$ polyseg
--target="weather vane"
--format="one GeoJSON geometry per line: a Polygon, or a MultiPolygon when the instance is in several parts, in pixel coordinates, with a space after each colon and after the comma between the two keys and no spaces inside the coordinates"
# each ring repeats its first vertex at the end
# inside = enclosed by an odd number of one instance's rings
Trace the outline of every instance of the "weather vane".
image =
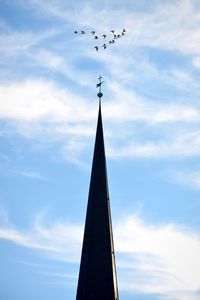
{"type": "Polygon", "coordinates": [[[97,95],[99,98],[100,100],[103,96],[103,93],[101,91],[101,86],[104,81],[101,81],[102,78],[104,78],[100,75],[98,79],[99,79],[99,83],[96,84],[96,88],[99,88],[99,91],[97,95]]]}

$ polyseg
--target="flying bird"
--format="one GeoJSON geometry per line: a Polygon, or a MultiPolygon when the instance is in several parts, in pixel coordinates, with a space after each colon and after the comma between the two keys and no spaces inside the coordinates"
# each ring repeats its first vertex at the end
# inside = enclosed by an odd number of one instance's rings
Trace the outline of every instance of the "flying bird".
{"type": "MultiPolygon", "coordinates": [[[[110,31],[113,35],[108,42],[103,44],[102,46],[99,45],[98,47],[97,44],[94,48],[97,52],[98,50],[99,52],[101,46],[105,50],[108,46],[108,45],[116,43],[116,39],[117,39],[125,35],[126,30],[124,27],[119,35],[115,30],[110,30],[110,31]]],[[[97,34],[95,30],[93,30],[89,33],[94,37],[92,38],[96,40],[101,39],[105,39],[107,38],[109,33],[105,33],[101,35],[95,35],[97,34]]],[[[78,34],[79,33],[83,35],[87,33],[87,32],[83,30],[79,31],[75,30],[74,33],[74,34],[78,34]]]]}

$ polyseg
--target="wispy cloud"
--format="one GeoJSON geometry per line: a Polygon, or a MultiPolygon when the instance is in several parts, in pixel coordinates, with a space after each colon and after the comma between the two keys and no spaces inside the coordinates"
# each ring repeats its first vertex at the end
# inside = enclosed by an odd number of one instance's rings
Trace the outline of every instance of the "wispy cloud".
{"type": "MultiPolygon", "coordinates": [[[[120,91],[120,87],[117,85],[111,88],[116,91],[116,97],[115,101],[105,102],[104,106],[106,127],[106,135],[109,134],[108,153],[111,157],[129,157],[133,156],[152,157],[161,157],[182,155],[183,156],[198,156],[200,147],[199,133],[196,124],[198,124],[200,119],[200,111],[194,106],[182,104],[174,104],[162,105],[150,100],[148,101],[135,95],[129,91],[120,91]],[[160,138],[155,140],[151,137],[146,140],[140,140],[136,134],[136,129],[141,133],[141,126],[139,122],[143,122],[143,129],[145,124],[150,125],[150,129],[160,132],[160,138]],[[177,126],[177,132],[174,132],[174,126],[177,126]],[[187,129],[187,124],[190,124],[190,130],[187,129]],[[119,146],[123,139],[123,146],[119,146]],[[163,123],[162,130],[159,126],[163,123]],[[118,127],[119,131],[115,132],[118,127]]],[[[26,136],[42,136],[45,138],[53,138],[62,140],[64,136],[69,137],[63,147],[70,157],[70,153],[74,159],[85,149],[88,147],[88,143],[94,135],[96,114],[95,104],[80,96],[66,89],[58,87],[55,83],[42,80],[43,81],[29,81],[8,85],[1,86],[0,91],[1,99],[0,103],[1,111],[0,115],[2,120],[10,120],[12,125],[11,129],[26,136]]]]}
{"type": "MultiPolygon", "coordinates": [[[[199,255],[200,249],[200,234],[180,225],[171,223],[167,224],[150,224],[146,223],[139,217],[131,215],[118,220],[114,227],[115,246],[117,254],[117,261],[120,289],[135,293],[135,292],[161,295],[161,299],[173,299],[177,300],[184,299],[198,300],[197,294],[199,289],[200,263],[199,255]]],[[[29,230],[23,231],[17,229],[13,227],[1,226],[0,234],[0,238],[8,240],[20,246],[34,249],[41,252],[49,258],[69,262],[79,263],[83,231],[83,226],[75,224],[62,222],[48,223],[39,215],[34,224],[29,230]]]]}
{"type": "Polygon", "coordinates": [[[172,170],[168,172],[168,177],[175,182],[198,191],[199,189],[200,191],[200,171],[198,170],[180,170],[172,170]]]}
{"type": "Polygon", "coordinates": [[[36,218],[32,228],[28,231],[21,231],[16,229],[12,223],[4,222],[1,225],[0,234],[0,238],[12,241],[16,244],[21,246],[38,250],[45,252],[47,256],[59,260],[70,262],[76,262],[80,254],[81,241],[83,233],[83,229],[82,226],[79,226],[68,223],[56,222],[53,224],[43,225],[41,220],[42,216],[40,213],[36,218]]]}
{"type": "Polygon", "coordinates": [[[148,140],[150,141],[140,142],[138,143],[134,142],[122,147],[117,148],[113,147],[108,147],[108,154],[112,157],[144,157],[157,159],[171,157],[184,157],[199,156],[200,146],[199,132],[186,132],[184,133],[180,133],[177,135],[173,135],[173,137],[167,137],[167,139],[162,139],[158,141],[148,140]]]}
{"type": "Polygon", "coordinates": [[[88,116],[91,120],[93,116],[92,106],[86,101],[78,95],[72,93],[66,89],[59,89],[53,81],[36,80],[38,81],[27,81],[9,85],[2,85],[0,88],[0,92],[3,100],[1,102],[1,118],[16,120],[23,122],[28,122],[36,120],[49,120],[49,122],[60,122],[66,120],[69,122],[73,122],[84,119],[85,115],[81,113],[84,108],[84,112],[88,111],[88,116]]]}
{"type": "MultiPolygon", "coordinates": [[[[91,104],[91,95],[88,102],[85,96],[82,97],[66,88],[65,89],[58,86],[52,81],[38,80],[28,80],[28,81],[5,84],[0,86],[0,94],[2,98],[0,103],[1,107],[1,118],[28,122],[36,120],[42,120],[49,119],[49,121],[62,121],[66,120],[72,122],[80,120],[88,120],[95,119],[95,103],[91,104]]],[[[154,101],[143,98],[128,89],[122,89],[119,84],[112,84],[111,89],[115,96],[115,99],[105,103],[105,118],[111,118],[115,121],[125,122],[132,121],[143,121],[152,124],[167,122],[195,122],[199,123],[200,119],[200,110],[192,104],[182,104],[166,103],[161,104],[154,101]]]]}
{"type": "Polygon", "coordinates": [[[23,7],[27,9],[31,9],[35,10],[35,9],[39,12],[45,13],[48,16],[54,16],[59,18],[66,19],[67,13],[67,9],[71,5],[61,0],[54,2],[56,1],[48,1],[44,0],[40,1],[36,0],[30,0],[26,1],[22,0],[18,0],[18,4],[19,3],[24,6],[23,7]],[[65,8],[66,10],[63,9],[65,8]]]}
{"type": "Polygon", "coordinates": [[[38,45],[42,41],[56,34],[57,31],[53,30],[39,32],[25,31],[16,31],[13,29],[7,26],[7,27],[4,26],[5,30],[0,34],[0,42],[2,46],[0,50],[1,58],[1,63],[3,63],[7,59],[13,58],[23,54],[24,55],[30,49],[34,46],[38,45]]]}
{"type": "MultiPolygon", "coordinates": [[[[149,6],[134,1],[124,0],[123,4],[118,0],[89,1],[17,0],[13,3],[34,20],[35,28],[30,23],[26,27],[14,27],[11,21],[0,20],[1,67],[0,84],[0,119],[2,123],[1,135],[18,134],[38,144],[44,143],[48,148],[48,141],[58,146],[62,157],[82,167],[87,167],[84,154],[92,145],[94,138],[97,113],[97,104],[94,98],[96,78],[100,73],[104,76],[103,116],[105,128],[106,151],[109,156],[116,159],[137,157],[149,159],[185,159],[191,157],[195,159],[200,155],[200,134],[199,130],[200,114],[199,98],[200,94],[199,79],[200,57],[200,4],[194,0],[166,1],[152,0],[149,6]],[[127,30],[126,36],[104,51],[94,52],[93,40],[72,34],[75,29],[95,30],[101,34],[113,28],[120,31],[124,26],[127,30]]],[[[175,300],[199,300],[200,263],[199,258],[200,248],[199,233],[176,224],[148,224],[141,218],[134,216],[127,216],[114,225],[120,288],[134,292],[160,295],[160,299],[175,300]]],[[[22,230],[10,223],[7,215],[0,211],[0,238],[8,240],[19,246],[34,249],[50,259],[79,263],[83,230],[81,224],[66,223],[62,221],[50,222],[39,217],[26,230],[22,230]]],[[[184,168],[169,174],[173,180],[199,190],[199,171],[188,171],[184,168]]],[[[36,170],[21,169],[20,175],[32,179],[43,180],[43,176],[36,170]]],[[[61,273],[52,272],[52,276],[59,277],[66,276],[61,273]]],[[[3,153],[1,159],[5,162],[7,158],[3,153]]]]}
{"type": "Polygon", "coordinates": [[[66,269],[66,262],[64,263],[62,262],[60,263],[53,260],[49,261],[48,259],[45,263],[38,263],[37,260],[33,262],[34,261],[30,261],[22,260],[16,262],[20,265],[23,265],[29,269],[29,271],[33,272],[35,274],[43,277],[43,283],[47,283],[51,285],[62,285],[66,287],[67,286],[75,286],[77,282],[77,275],[75,271],[73,270],[70,271],[68,266],[66,269]]]}
{"type": "MultiPolygon", "coordinates": [[[[87,56],[100,62],[106,62],[102,67],[111,75],[129,78],[137,66],[140,62],[134,59],[138,49],[150,48],[155,49],[161,49],[169,51],[173,54],[179,53],[187,56],[192,61],[199,58],[199,22],[200,16],[198,4],[194,1],[185,0],[172,2],[168,1],[164,4],[157,1],[153,2],[150,10],[140,10],[134,9],[134,5],[127,1],[123,7],[123,13],[121,13],[122,7],[111,1],[105,1],[99,5],[98,1],[86,3],[78,2],[74,5],[61,1],[31,1],[24,1],[24,6],[32,7],[33,11],[35,10],[45,14],[50,17],[55,16],[64,21],[61,26],[64,30],[63,37],[69,36],[67,44],[74,42],[75,48],[79,47],[76,52],[70,52],[68,57],[75,56],[79,59],[87,56]],[[89,30],[92,28],[103,32],[112,28],[116,23],[117,18],[117,27],[126,26],[128,34],[125,39],[119,42],[121,46],[112,48],[102,55],[96,55],[93,50],[88,52],[85,42],[75,41],[72,34],[74,28],[78,26],[78,28],[83,26],[89,30]],[[66,21],[68,25],[67,35],[66,33],[66,21]],[[93,13],[97,10],[98,6],[98,14],[93,13]],[[128,68],[129,70],[128,75],[126,75],[128,68]],[[123,56],[125,50],[126,57],[123,56]],[[118,68],[121,72],[116,72],[118,68]],[[109,63],[106,63],[109,57],[109,63]],[[119,63],[123,60],[123,64],[119,63]],[[82,13],[79,12],[81,8],[82,13]]],[[[146,56],[143,50],[143,56],[146,56]]]]}
{"type": "Polygon", "coordinates": [[[119,262],[122,268],[127,269],[121,273],[125,276],[121,280],[122,287],[131,291],[137,291],[143,293],[156,293],[161,295],[161,299],[167,296],[171,299],[182,299],[186,294],[191,299],[196,299],[193,293],[199,289],[198,275],[197,267],[200,263],[198,253],[200,245],[200,235],[176,224],[165,224],[161,225],[145,224],[143,220],[134,216],[129,216],[116,226],[115,231],[116,248],[119,252],[126,253],[121,263],[119,258],[119,262]],[[135,280],[132,278],[138,278],[135,280]]]}
{"type": "Polygon", "coordinates": [[[21,176],[24,177],[32,179],[45,181],[48,179],[40,173],[41,172],[25,169],[22,170],[16,170],[15,173],[16,174],[21,176]]]}
{"type": "Polygon", "coordinates": [[[125,1],[123,7],[123,15],[121,12],[122,7],[115,2],[111,1],[106,1],[100,6],[97,1],[83,4],[84,3],[78,1],[76,5],[70,5],[62,1],[38,1],[31,1],[27,2],[32,5],[33,8],[47,12],[49,16],[53,15],[65,20],[72,21],[80,26],[97,27],[101,26],[102,30],[106,26],[110,28],[116,23],[116,17],[117,19],[117,24],[123,24],[129,29],[130,35],[130,44],[137,46],[146,46],[162,48],[179,51],[185,54],[199,54],[199,26],[198,26],[200,18],[199,8],[199,4],[195,1],[186,0],[161,3],[160,1],[154,1],[152,4],[151,9],[142,10],[137,10],[137,5],[131,4],[130,1],[125,1]],[[82,14],[79,14],[78,8],[82,8],[82,14]],[[92,14],[98,7],[98,14],[92,14]]]}

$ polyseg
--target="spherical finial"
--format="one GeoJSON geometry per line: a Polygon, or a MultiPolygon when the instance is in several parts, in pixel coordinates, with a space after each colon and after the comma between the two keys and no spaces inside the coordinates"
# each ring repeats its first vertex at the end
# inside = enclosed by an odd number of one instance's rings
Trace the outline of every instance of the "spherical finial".
{"type": "Polygon", "coordinates": [[[96,95],[100,98],[103,97],[103,93],[100,92],[96,95]]]}

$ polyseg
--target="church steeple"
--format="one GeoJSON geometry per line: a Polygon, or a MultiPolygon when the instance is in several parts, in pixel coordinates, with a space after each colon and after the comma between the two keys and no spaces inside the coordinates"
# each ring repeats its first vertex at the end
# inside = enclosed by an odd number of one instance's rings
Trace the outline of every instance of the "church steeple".
{"type": "MultiPolygon", "coordinates": [[[[118,300],[118,292],[116,271],[114,249],[112,229],[109,195],[107,177],[106,163],[104,143],[101,109],[101,98],[103,95],[100,90],[98,94],[99,100],[99,109],[96,134],[91,176],[87,210],[84,235],[78,284],[76,300],[118,300]]],[[[100,88],[102,82],[100,77],[100,88]]]]}

